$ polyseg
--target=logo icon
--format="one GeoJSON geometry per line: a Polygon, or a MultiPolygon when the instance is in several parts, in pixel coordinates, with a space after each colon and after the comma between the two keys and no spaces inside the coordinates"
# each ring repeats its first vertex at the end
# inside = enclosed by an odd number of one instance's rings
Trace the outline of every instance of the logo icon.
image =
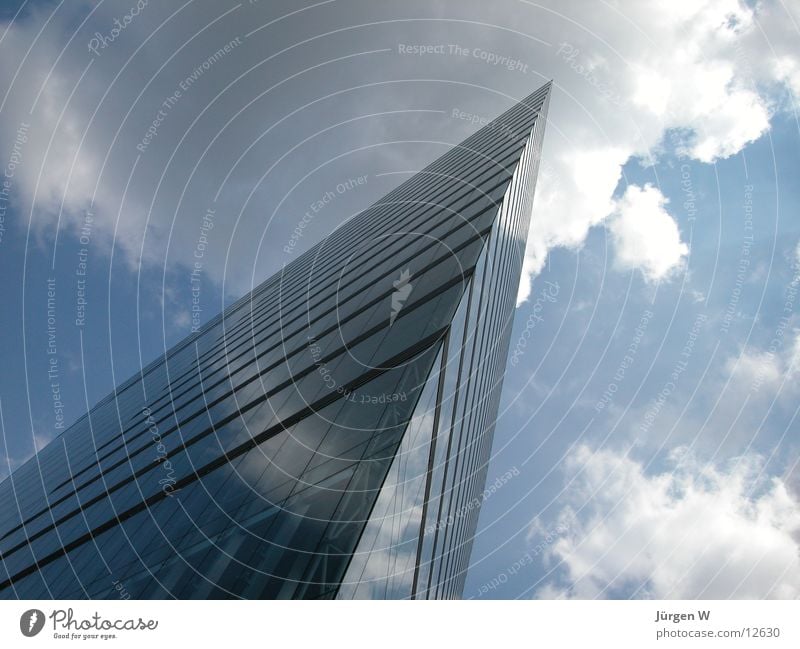
{"type": "Polygon", "coordinates": [[[404,304],[408,298],[414,286],[410,283],[411,275],[410,270],[407,268],[401,272],[399,279],[395,280],[393,283],[395,290],[392,295],[391,306],[390,325],[393,324],[404,304]]]}
{"type": "Polygon", "coordinates": [[[35,609],[31,609],[24,612],[20,618],[20,629],[23,635],[27,637],[32,637],[38,634],[44,626],[45,622],[45,615],[41,610],[35,609]]]}

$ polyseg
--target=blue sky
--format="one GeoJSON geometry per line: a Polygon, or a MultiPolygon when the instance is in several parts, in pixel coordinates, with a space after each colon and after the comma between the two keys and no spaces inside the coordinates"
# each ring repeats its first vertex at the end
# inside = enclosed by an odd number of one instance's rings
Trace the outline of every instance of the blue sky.
{"type": "Polygon", "coordinates": [[[3,293],[0,388],[3,430],[1,478],[60,432],[58,416],[67,424],[191,329],[191,271],[208,208],[216,214],[202,258],[202,318],[203,322],[398,183],[398,173],[418,169],[477,128],[453,110],[490,118],[552,77],[554,86],[512,349],[488,482],[515,467],[520,473],[484,501],[465,597],[797,597],[800,592],[800,484],[796,373],[800,367],[798,324],[800,136],[796,112],[800,86],[796,9],[771,2],[620,3],[587,16],[582,2],[410,2],[400,7],[334,0],[306,9],[292,1],[233,5],[197,1],[181,11],[149,3],[105,48],[90,51],[91,38],[111,37],[114,21],[130,14],[131,3],[26,3],[14,19],[19,3],[0,3],[0,155],[2,169],[13,163],[0,246],[3,293]],[[287,253],[286,244],[309,206],[332,190],[335,195],[287,253]],[[403,54],[406,44],[445,44],[445,54],[416,57],[403,54]],[[490,64],[480,51],[522,62],[512,69],[490,64]],[[54,280],[54,328],[48,338],[48,280],[54,280]],[[340,193],[336,185],[361,175],[367,181],[340,193]],[[472,54],[450,54],[453,42],[472,54]],[[53,406],[54,382],[63,413],[53,406]],[[227,44],[229,53],[209,59],[227,44]]]}
{"type": "MultiPolygon", "coordinates": [[[[800,197],[790,181],[776,183],[773,165],[785,171],[797,166],[798,136],[795,121],[784,115],[772,120],[771,137],[761,138],[737,155],[713,165],[692,164],[691,171],[701,206],[695,222],[681,209],[674,211],[683,234],[693,242],[686,267],[672,281],[652,287],[637,272],[609,272],[609,236],[598,227],[579,252],[555,250],[544,273],[534,281],[533,298],[542,295],[536,288],[550,282],[559,285],[555,301],[544,300],[535,328],[537,344],[525,346],[525,364],[509,365],[505,387],[505,411],[498,426],[494,475],[513,467],[535,467],[531,473],[555,467],[524,499],[514,489],[532,486],[508,485],[484,503],[483,521],[487,526],[474,554],[524,557],[533,551],[537,559],[515,568],[513,560],[499,570],[491,558],[473,568],[468,596],[523,597],[541,593],[554,576],[560,588],[570,583],[564,567],[550,553],[559,540],[571,540],[573,531],[558,518],[565,513],[575,467],[563,457],[573,445],[612,452],[647,467],[644,475],[679,476],[669,454],[686,446],[702,466],[737,466],[743,457],[760,456],[764,461],[746,487],[757,495],[771,476],[787,477],[796,467],[798,449],[796,386],[789,371],[784,385],[769,382],[749,397],[750,403],[736,420],[742,393],[747,397],[757,370],[731,371],[730,364],[769,349],[784,306],[786,290],[797,275],[798,222],[786,216],[797,212],[800,197]],[[750,184],[757,213],[751,266],[727,332],[724,316],[734,292],[743,239],[744,193],[750,184]],[[654,423],[642,431],[646,415],[681,359],[687,363],[654,423]],[[646,312],[651,311],[639,345],[619,380],[615,378],[646,312]],[[699,316],[706,316],[689,357],[680,356],[699,316]],[[613,383],[611,404],[598,413],[596,406],[613,383]],[[566,368],[562,348],[575,351],[566,368]],[[531,529],[531,511],[543,519],[531,529]],[[495,538],[507,539],[508,546],[497,548],[495,538]]],[[[657,182],[672,204],[682,202],[680,159],[668,154],[653,168],[644,168],[636,161],[625,166],[627,182],[657,182]]],[[[650,591],[641,574],[622,572],[605,596],[627,596],[640,587],[639,596],[650,591]]],[[[536,304],[535,299],[519,307],[512,346],[524,330],[536,304]]],[[[679,509],[678,501],[667,504],[662,516],[679,509]]],[[[791,353],[792,334],[787,332],[786,348],[777,353],[791,353]]],[[[614,483],[614,471],[602,466],[604,477],[614,483]]],[[[628,553],[630,547],[619,547],[611,554],[628,553]]]]}

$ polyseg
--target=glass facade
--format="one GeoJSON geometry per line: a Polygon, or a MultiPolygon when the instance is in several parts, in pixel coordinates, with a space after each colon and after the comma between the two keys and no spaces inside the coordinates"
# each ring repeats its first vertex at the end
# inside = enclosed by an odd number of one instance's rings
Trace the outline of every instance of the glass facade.
{"type": "Polygon", "coordinates": [[[0,485],[0,596],[7,598],[116,598],[120,587],[135,598],[449,598],[461,595],[484,484],[530,215],[550,84],[528,97],[385,196],[114,391],[0,485]]]}

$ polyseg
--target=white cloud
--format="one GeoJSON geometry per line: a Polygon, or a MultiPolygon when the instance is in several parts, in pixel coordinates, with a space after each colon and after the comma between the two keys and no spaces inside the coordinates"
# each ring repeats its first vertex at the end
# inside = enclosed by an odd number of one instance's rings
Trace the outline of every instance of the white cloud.
{"type": "Polygon", "coordinates": [[[800,62],[788,56],[785,56],[775,61],[775,74],[777,78],[786,82],[796,96],[800,96],[800,62]]]}
{"type": "MultiPolygon", "coordinates": [[[[751,399],[759,395],[771,405],[775,397],[787,399],[793,404],[796,399],[797,382],[796,378],[800,371],[800,330],[794,317],[780,318],[773,332],[773,337],[765,347],[751,343],[741,348],[738,354],[727,358],[724,367],[724,375],[730,387],[734,400],[740,402],[746,398],[751,399]]],[[[800,286],[800,241],[795,248],[790,259],[792,276],[785,290],[786,302],[794,300],[793,296],[800,286]]]]}
{"type": "Polygon", "coordinates": [[[564,496],[562,515],[572,523],[563,535],[546,550],[545,556],[555,567],[554,578],[537,592],[538,597],[600,598],[622,593],[655,598],[797,598],[800,594],[800,505],[782,478],[763,478],[760,458],[739,456],[727,468],[701,464],[689,455],[676,453],[670,458],[672,471],[650,475],[640,463],[610,450],[594,452],[583,445],[569,458],[566,470],[577,477],[564,496]]]}
{"type": "Polygon", "coordinates": [[[522,302],[528,298],[531,288],[530,280],[542,270],[550,250],[557,246],[578,247],[584,240],[589,228],[600,223],[613,209],[612,194],[621,177],[621,169],[628,156],[625,150],[612,146],[582,147],[579,151],[560,150],[549,138],[545,145],[545,162],[536,189],[532,219],[517,302],[522,302]]]}
{"type": "Polygon", "coordinates": [[[774,397],[774,393],[784,379],[784,371],[782,359],[774,352],[755,348],[750,350],[743,350],[739,356],[730,357],[725,364],[725,375],[730,378],[731,390],[739,398],[753,392],[757,392],[763,388],[770,399],[774,397]]]}
{"type": "MultiPolygon", "coordinates": [[[[600,8],[592,14],[591,30],[571,29],[560,22],[558,35],[570,45],[555,57],[553,69],[544,71],[556,80],[543,156],[554,161],[553,174],[561,179],[558,193],[543,181],[537,190],[526,261],[518,302],[526,300],[530,292],[529,281],[539,273],[551,248],[580,246],[592,226],[607,222],[614,210],[608,205],[626,162],[632,158],[650,159],[670,129],[683,129],[692,134],[681,154],[706,164],[737,153],[768,131],[776,83],[787,84],[800,91],[800,59],[797,55],[796,34],[779,7],[759,5],[754,8],[736,0],[712,0],[684,2],[658,2],[624,2],[605,12],[600,8]],[[585,171],[585,152],[590,150],[598,164],[585,171]],[[776,58],[763,55],[773,45],[776,58]],[[591,84],[585,70],[591,69],[591,84]]],[[[583,25],[585,18],[581,3],[559,3],[559,11],[583,25]]]]}
{"type": "Polygon", "coordinates": [[[434,414],[430,404],[423,404],[422,410],[415,413],[378,497],[337,596],[343,599],[367,599],[408,597],[412,587],[417,539],[422,518],[424,491],[424,480],[427,464],[427,440],[432,429],[434,414]]]}
{"type": "MultiPolygon", "coordinates": [[[[213,204],[218,215],[202,258],[203,275],[238,296],[248,289],[258,262],[271,269],[279,267],[273,250],[264,262],[256,250],[267,221],[262,204],[244,210],[241,203],[269,164],[240,164],[215,202],[221,180],[264,127],[263,123],[222,135],[216,131],[242,106],[227,106],[228,96],[218,97],[222,88],[239,74],[241,45],[205,68],[201,80],[181,90],[181,84],[225,44],[246,32],[229,25],[219,29],[208,28],[219,12],[219,7],[194,7],[177,22],[163,20],[174,10],[150,3],[110,47],[96,57],[87,52],[87,43],[94,32],[105,33],[118,17],[119,7],[74,3],[50,13],[47,3],[41,3],[10,25],[0,23],[0,85],[7,96],[0,109],[0,152],[12,149],[20,123],[30,126],[12,182],[13,199],[24,224],[40,240],[51,244],[58,228],[61,243],[76,239],[89,209],[93,216],[90,248],[108,254],[116,246],[115,265],[123,261],[135,273],[143,260],[146,269],[162,267],[180,272],[194,267],[203,216],[213,204]],[[188,128],[202,109],[214,124],[188,128]],[[179,91],[182,97],[165,109],[164,101],[179,91]],[[91,8],[92,13],[86,25],[72,32],[91,8]],[[154,38],[133,57],[133,53],[150,35],[154,38]],[[226,253],[230,242],[235,263],[230,263],[226,253]],[[145,137],[150,137],[145,150],[138,149],[145,137]]],[[[181,280],[180,300],[186,306],[189,283],[181,280]]],[[[92,262],[106,261],[99,254],[92,262]]],[[[298,218],[291,214],[292,228],[298,218]]]]}
{"type": "Polygon", "coordinates": [[[702,162],[710,163],[720,158],[728,157],[737,153],[746,145],[755,140],[768,130],[769,123],[765,103],[752,91],[734,90],[719,98],[719,102],[709,106],[708,111],[700,115],[695,115],[692,121],[695,126],[697,134],[690,152],[691,156],[702,162]]]}
{"type": "Polygon", "coordinates": [[[800,372],[800,330],[792,329],[784,332],[780,339],[775,338],[769,346],[765,348],[754,346],[743,348],[738,355],[732,356],[727,359],[724,366],[724,375],[729,385],[730,397],[734,403],[742,403],[743,399],[759,399],[772,408],[780,398],[790,405],[795,404],[797,393],[797,376],[800,372]],[[779,339],[781,344],[776,344],[779,339]]]}
{"type": "MultiPolygon", "coordinates": [[[[10,27],[0,48],[0,87],[11,89],[0,118],[0,150],[9,150],[21,120],[33,122],[13,188],[38,232],[52,233],[55,223],[74,233],[92,200],[96,217],[94,245],[114,239],[133,265],[143,254],[147,262],[191,267],[199,221],[225,172],[234,170],[217,212],[230,217],[215,224],[215,244],[205,257],[204,271],[217,282],[225,275],[231,292],[239,293],[278,265],[274,250],[261,251],[257,246],[265,227],[276,241],[295,228],[295,212],[302,213],[305,198],[281,210],[267,227],[258,195],[241,216],[242,201],[287,141],[267,141],[240,165],[237,160],[271,121],[285,116],[284,106],[265,116],[262,105],[239,116],[194,169],[213,132],[240,108],[241,88],[217,98],[222,86],[259,59],[243,46],[221,61],[172,108],[134,173],[124,203],[121,199],[140,143],[163,101],[196,66],[231,37],[249,31],[254,8],[230,13],[224,30],[206,29],[161,70],[161,64],[176,53],[174,43],[218,17],[213,8],[195,9],[178,23],[162,23],[161,9],[151,4],[110,49],[87,65],[86,41],[95,29],[105,31],[117,10],[100,5],[82,30],[73,34],[77,16],[61,9],[54,16],[34,10],[10,27]],[[125,59],[160,24],[164,30],[133,58],[125,59]],[[185,131],[200,106],[208,109],[201,126],[185,131]],[[33,115],[29,111],[42,88],[33,115]]],[[[524,300],[553,247],[579,248],[591,228],[606,223],[614,209],[612,199],[626,162],[637,156],[649,160],[671,128],[691,131],[685,154],[704,163],[732,155],[767,131],[777,83],[800,89],[796,36],[780,7],[726,0],[628,2],[596,7],[588,18],[583,1],[558,2],[549,10],[525,9],[528,23],[520,25],[513,9],[497,8],[497,21],[558,42],[546,47],[508,39],[506,31],[481,30],[481,39],[504,38],[495,43],[497,51],[517,46],[538,76],[556,79],[543,152],[552,173],[539,181],[519,297],[524,300]]],[[[273,184],[263,190],[274,198],[297,180],[286,161],[269,177],[273,184]]],[[[275,69],[255,65],[246,83],[254,89],[273,85],[275,69]]],[[[494,88],[495,70],[470,67],[469,84],[494,88]]],[[[432,89],[420,106],[440,108],[450,99],[447,85],[432,89]]],[[[340,86],[319,86],[302,76],[302,102],[340,86]]],[[[385,79],[406,78],[405,60],[387,58],[385,79]]],[[[280,89],[267,97],[270,106],[292,105],[295,90],[280,89]]],[[[356,136],[339,128],[351,148],[370,143],[369,129],[359,127],[356,136]]],[[[353,47],[375,47],[368,30],[353,33],[353,47]]],[[[351,118],[365,106],[354,98],[335,116],[351,118]]],[[[533,89],[531,74],[518,77],[517,97],[533,89]]],[[[428,38],[443,37],[455,27],[444,24],[428,38]]],[[[463,10],[486,11],[477,2],[463,10]]],[[[455,79],[461,68],[450,65],[455,79]]],[[[352,55],[349,43],[340,53],[352,55]]],[[[307,57],[317,64],[315,51],[307,57]]]]}
{"type": "Polygon", "coordinates": [[[623,197],[616,203],[614,212],[608,225],[614,241],[617,264],[624,269],[641,269],[647,279],[653,281],[665,279],[675,270],[680,267],[688,251],[688,246],[681,241],[678,226],[665,208],[668,201],[657,188],[649,184],[642,187],[632,185],[627,188],[623,197]]]}
{"type": "MultiPolygon", "coordinates": [[[[34,8],[30,16],[6,27],[0,53],[0,87],[9,89],[0,113],[0,147],[10,149],[21,125],[28,125],[27,140],[21,148],[21,160],[12,180],[14,195],[21,213],[29,217],[34,235],[52,235],[57,227],[68,234],[76,235],[88,211],[93,214],[92,243],[108,251],[113,240],[119,244],[126,261],[135,266],[141,253],[146,261],[155,261],[163,250],[161,246],[142,247],[146,213],[146,193],[129,192],[123,205],[122,199],[133,156],[125,138],[116,138],[120,120],[126,109],[112,93],[104,103],[99,103],[112,77],[108,62],[95,61],[87,68],[83,47],[60,50],[65,36],[70,36],[65,16],[59,14],[51,19],[42,8],[34,8]]],[[[148,224],[160,242],[166,239],[168,222],[156,219],[148,224]]]]}

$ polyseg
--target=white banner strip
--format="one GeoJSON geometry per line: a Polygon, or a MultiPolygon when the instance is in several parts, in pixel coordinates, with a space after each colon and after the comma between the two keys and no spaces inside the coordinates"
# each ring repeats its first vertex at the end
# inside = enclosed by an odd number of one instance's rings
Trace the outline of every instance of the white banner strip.
{"type": "Polygon", "coordinates": [[[526,647],[638,647],[700,646],[707,647],[800,647],[800,603],[796,601],[616,601],[376,602],[134,601],[62,602],[25,601],[0,603],[0,635],[3,647],[63,646],[104,644],[116,647],[185,647],[194,644],[205,647],[277,646],[348,648],[502,647],[509,644],[526,647]]]}

